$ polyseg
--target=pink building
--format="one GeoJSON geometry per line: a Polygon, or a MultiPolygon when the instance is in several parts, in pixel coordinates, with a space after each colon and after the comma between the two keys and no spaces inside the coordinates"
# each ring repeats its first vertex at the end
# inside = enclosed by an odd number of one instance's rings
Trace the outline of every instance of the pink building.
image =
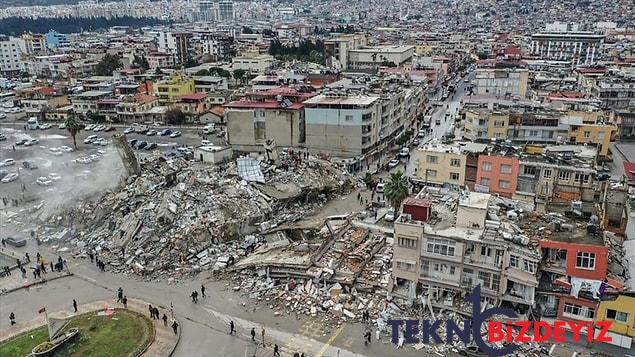
{"type": "Polygon", "coordinates": [[[480,155],[478,159],[478,166],[475,187],[475,191],[484,192],[497,193],[505,197],[511,198],[516,191],[519,171],[519,161],[517,157],[507,156],[500,156],[480,155]]]}

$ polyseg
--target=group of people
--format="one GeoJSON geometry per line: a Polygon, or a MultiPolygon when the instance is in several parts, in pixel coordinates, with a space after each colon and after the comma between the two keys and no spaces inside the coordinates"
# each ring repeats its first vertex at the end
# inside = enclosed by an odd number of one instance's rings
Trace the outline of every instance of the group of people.
{"type": "MultiPolygon", "coordinates": [[[[196,290],[194,290],[191,294],[190,296],[192,300],[192,302],[196,304],[198,301],[198,291],[196,290]]],[[[201,285],[201,295],[204,299],[206,297],[205,292],[205,286],[203,285],[201,285]]]]}
{"type": "Polygon", "coordinates": [[[91,263],[95,262],[96,265],[100,271],[105,272],[105,263],[102,261],[92,252],[92,251],[88,253],[91,263]]]}

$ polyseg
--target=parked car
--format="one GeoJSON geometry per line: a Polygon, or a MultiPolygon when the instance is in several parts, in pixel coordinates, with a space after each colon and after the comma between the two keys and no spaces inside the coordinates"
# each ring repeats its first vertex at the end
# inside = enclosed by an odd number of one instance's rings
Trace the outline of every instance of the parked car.
{"type": "Polygon", "coordinates": [[[383,193],[384,191],[385,184],[383,183],[378,183],[376,186],[375,191],[378,193],[383,193]]]}
{"type": "Polygon", "coordinates": [[[46,130],[51,128],[52,126],[51,124],[47,123],[43,124],[40,124],[39,127],[40,130],[46,130]]]}
{"type": "Polygon", "coordinates": [[[48,176],[49,179],[53,181],[57,181],[61,179],[61,176],[56,173],[50,173],[48,176]]]}
{"type": "Polygon", "coordinates": [[[3,178],[2,178],[1,182],[4,183],[8,183],[17,180],[19,176],[17,173],[9,173],[3,178]]]}
{"type": "Polygon", "coordinates": [[[138,139],[132,139],[129,141],[129,145],[132,147],[136,146],[136,145],[138,141],[138,139]]]}
{"type": "Polygon", "coordinates": [[[129,127],[130,128],[126,128],[123,133],[126,134],[130,134],[135,132],[135,130],[133,128],[129,127]]]}
{"type": "Polygon", "coordinates": [[[69,153],[74,151],[74,149],[68,146],[62,146],[61,145],[60,150],[64,152],[69,153]]]}
{"type": "Polygon", "coordinates": [[[93,124],[88,124],[90,125],[85,126],[84,130],[89,131],[91,131],[97,126],[93,124]]]}
{"type": "Polygon", "coordinates": [[[28,140],[25,144],[24,142],[24,146],[31,146],[39,143],[39,140],[37,139],[32,139],[28,140]]]}
{"type": "Polygon", "coordinates": [[[16,140],[16,145],[21,146],[19,145],[23,145],[30,139],[22,139],[17,141],[16,140]]]}
{"type": "Polygon", "coordinates": [[[201,143],[201,145],[205,146],[212,145],[212,142],[208,140],[202,140],[201,143]]]}
{"type": "Polygon", "coordinates": [[[216,136],[220,138],[225,136],[225,132],[223,131],[219,131],[217,135],[216,136]]]}
{"type": "Polygon", "coordinates": [[[0,162],[0,167],[9,166],[14,165],[16,160],[9,158],[0,162]]]}
{"type": "Polygon", "coordinates": [[[172,134],[172,131],[169,129],[165,129],[160,132],[161,137],[162,136],[167,136],[172,134]]]}
{"type": "Polygon", "coordinates": [[[89,144],[96,140],[98,138],[97,135],[92,135],[88,136],[84,141],[84,144],[89,144]]]}
{"type": "Polygon", "coordinates": [[[395,219],[395,212],[394,210],[390,210],[385,214],[384,219],[389,222],[393,222],[395,219]]]}
{"type": "Polygon", "coordinates": [[[9,174],[10,173],[6,170],[0,170],[0,180],[9,174]]]}
{"type": "Polygon", "coordinates": [[[35,170],[33,169],[38,169],[38,167],[35,163],[28,161],[24,161],[23,160],[22,165],[25,169],[35,170]]]}
{"type": "Polygon", "coordinates": [[[142,149],[146,146],[147,146],[148,143],[144,141],[140,141],[136,144],[136,148],[138,149],[142,149]]]}
{"type": "Polygon", "coordinates": [[[50,148],[48,152],[53,155],[56,156],[60,156],[64,153],[58,148],[50,148]]]}
{"type": "Polygon", "coordinates": [[[145,150],[152,150],[157,148],[159,146],[155,143],[152,143],[148,144],[145,148],[145,150]]]}
{"type": "Polygon", "coordinates": [[[175,131],[171,133],[170,136],[171,138],[175,138],[181,136],[181,132],[179,131],[175,131]]]}
{"type": "Polygon", "coordinates": [[[393,159],[389,161],[388,166],[389,168],[393,168],[397,167],[400,163],[400,160],[396,159],[393,159]]]}
{"type": "Polygon", "coordinates": [[[64,129],[66,128],[66,124],[64,123],[62,123],[58,125],[58,129],[64,129]]]}
{"type": "Polygon", "coordinates": [[[147,136],[154,136],[158,133],[157,132],[156,130],[151,130],[153,129],[149,130],[146,133],[147,136]]]}
{"type": "Polygon", "coordinates": [[[49,186],[52,184],[52,180],[48,179],[49,178],[42,176],[44,177],[39,177],[36,179],[36,183],[41,186],[49,186]]]}
{"type": "Polygon", "coordinates": [[[104,128],[105,133],[106,132],[115,131],[116,129],[116,128],[112,126],[108,126],[104,128]]]}
{"type": "Polygon", "coordinates": [[[22,238],[12,237],[8,237],[4,239],[4,241],[5,243],[10,245],[14,247],[21,247],[26,245],[26,239],[22,238]]]}
{"type": "Polygon", "coordinates": [[[399,155],[400,157],[404,157],[404,158],[408,156],[409,156],[409,151],[411,151],[407,148],[405,147],[400,150],[399,155]]]}
{"type": "Polygon", "coordinates": [[[4,141],[8,139],[7,138],[4,134],[0,134],[0,141],[4,141]]]}
{"type": "Polygon", "coordinates": [[[1,112],[0,115],[0,119],[4,119],[8,117],[7,116],[4,112],[1,112]]]}

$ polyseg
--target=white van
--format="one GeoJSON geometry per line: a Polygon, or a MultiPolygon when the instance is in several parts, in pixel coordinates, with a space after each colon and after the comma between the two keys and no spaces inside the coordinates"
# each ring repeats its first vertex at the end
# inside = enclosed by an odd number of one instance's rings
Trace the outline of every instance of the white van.
{"type": "Polygon", "coordinates": [[[211,134],[215,132],[215,125],[214,123],[206,125],[203,129],[203,133],[206,134],[211,134]]]}
{"type": "Polygon", "coordinates": [[[32,130],[37,130],[39,126],[39,125],[38,121],[36,117],[32,117],[28,119],[27,124],[27,129],[32,130]]]}

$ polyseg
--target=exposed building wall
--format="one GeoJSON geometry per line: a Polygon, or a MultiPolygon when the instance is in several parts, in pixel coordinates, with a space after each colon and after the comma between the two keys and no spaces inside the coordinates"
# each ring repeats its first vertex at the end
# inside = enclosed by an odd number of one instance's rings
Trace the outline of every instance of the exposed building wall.
{"type": "Polygon", "coordinates": [[[495,156],[480,155],[478,161],[478,168],[475,189],[487,192],[496,193],[509,198],[513,196],[516,190],[518,181],[519,163],[518,158],[514,157],[495,156]]]}

